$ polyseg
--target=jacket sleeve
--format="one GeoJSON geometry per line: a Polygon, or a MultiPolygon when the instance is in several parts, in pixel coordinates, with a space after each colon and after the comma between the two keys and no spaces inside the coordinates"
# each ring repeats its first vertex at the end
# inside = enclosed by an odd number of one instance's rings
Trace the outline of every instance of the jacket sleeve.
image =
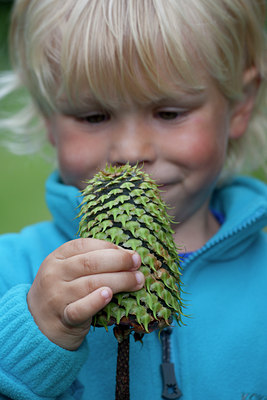
{"type": "Polygon", "coordinates": [[[52,251],[55,246],[62,244],[55,235],[51,234],[50,225],[43,224],[26,228],[19,234],[8,234],[0,236],[0,399],[4,397],[21,400],[54,399],[64,393],[76,378],[80,369],[88,355],[86,342],[76,351],[68,351],[51,342],[38,328],[28,308],[27,295],[39,267],[46,256],[52,251]]]}
{"type": "Polygon", "coordinates": [[[21,284],[13,287],[0,299],[0,393],[8,397],[21,400],[54,399],[66,391],[75,379],[87,356],[87,347],[86,342],[76,351],[69,351],[61,348],[48,340],[37,327],[31,314],[28,309],[26,298],[30,285],[28,284],[21,284]]]}

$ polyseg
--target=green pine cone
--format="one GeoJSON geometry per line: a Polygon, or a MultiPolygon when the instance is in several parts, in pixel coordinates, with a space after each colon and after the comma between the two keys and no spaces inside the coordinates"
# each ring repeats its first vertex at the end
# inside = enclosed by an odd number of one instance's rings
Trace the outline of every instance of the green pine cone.
{"type": "Polygon", "coordinates": [[[177,248],[172,238],[171,220],[166,211],[166,206],[160,198],[160,193],[156,184],[142,169],[127,164],[120,167],[107,166],[104,170],[99,172],[88,182],[88,186],[83,190],[83,199],[79,216],[81,218],[79,232],[81,237],[107,240],[127,249],[135,250],[140,254],[142,261],[140,269],[146,278],[144,288],[138,291],[128,293],[124,292],[114,295],[112,300],[105,308],[95,315],[93,322],[94,326],[103,326],[107,329],[107,325],[128,325],[129,329],[141,334],[166,327],[171,324],[174,317],[180,324],[183,306],[180,295],[180,266],[177,248]]]}

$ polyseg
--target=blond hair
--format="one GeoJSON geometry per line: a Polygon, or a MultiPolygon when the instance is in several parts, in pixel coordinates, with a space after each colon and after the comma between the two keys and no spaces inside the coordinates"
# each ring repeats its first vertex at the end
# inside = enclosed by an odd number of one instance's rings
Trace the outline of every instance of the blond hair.
{"type": "MultiPolygon", "coordinates": [[[[29,92],[32,100],[31,113],[22,121],[20,114],[9,127],[16,133],[16,123],[20,128],[19,135],[21,139],[17,148],[31,150],[33,141],[38,149],[38,138],[27,126],[38,113],[48,118],[53,112],[74,113],[85,109],[89,96],[109,108],[118,107],[130,98],[139,103],[145,103],[172,94],[174,85],[184,91],[198,91],[203,89],[200,71],[205,71],[214,81],[224,96],[232,102],[242,98],[242,79],[244,70],[253,66],[257,68],[262,80],[260,95],[248,130],[242,138],[229,143],[226,169],[231,173],[244,169],[251,170],[257,168],[262,160],[258,152],[266,146],[267,138],[266,112],[263,108],[266,103],[266,37],[264,32],[265,0],[57,0],[16,0],[13,11],[10,35],[11,52],[15,75],[8,75],[10,90],[23,84],[29,92]]],[[[40,138],[39,147],[44,142],[40,138]]]]}

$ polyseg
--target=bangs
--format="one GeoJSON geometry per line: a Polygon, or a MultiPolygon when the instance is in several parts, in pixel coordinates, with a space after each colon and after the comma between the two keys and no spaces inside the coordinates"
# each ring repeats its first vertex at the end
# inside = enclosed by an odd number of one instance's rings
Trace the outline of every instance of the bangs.
{"type": "MultiPolygon", "coordinates": [[[[163,97],[175,96],[175,91],[190,93],[204,89],[203,83],[207,77],[212,78],[227,99],[235,100],[242,94],[242,73],[245,66],[256,65],[262,70],[257,54],[261,53],[263,41],[260,37],[261,28],[255,29],[256,24],[253,18],[242,24],[240,14],[243,8],[239,1],[225,0],[216,3],[212,0],[201,1],[197,0],[57,0],[31,0],[31,5],[25,9],[25,18],[18,17],[21,27],[16,25],[16,13],[13,20],[14,65],[19,69],[18,73],[42,112],[46,114],[57,112],[73,112],[77,109],[84,109],[90,100],[107,107],[117,107],[126,102],[146,103],[156,101],[163,97]],[[247,50],[245,44],[253,42],[247,50]]],[[[249,5],[252,16],[254,7],[250,1],[249,5]]]]}
{"type": "Polygon", "coordinates": [[[130,1],[96,0],[75,2],[71,0],[67,0],[64,7],[65,11],[57,21],[56,28],[47,36],[46,42],[43,46],[39,42],[39,48],[44,48],[44,56],[40,57],[41,63],[37,66],[38,76],[38,83],[32,92],[34,97],[42,88],[42,93],[38,96],[41,109],[44,109],[43,99],[49,100],[51,111],[67,113],[85,109],[89,101],[94,101],[107,108],[118,107],[123,103],[130,101],[142,104],[174,95],[177,90],[187,93],[202,90],[199,68],[196,64],[196,53],[192,45],[193,39],[189,29],[185,23],[177,23],[177,13],[169,7],[164,8],[163,1],[130,1]]]}
{"type": "Polygon", "coordinates": [[[85,101],[85,106],[89,96],[107,107],[118,107],[120,104],[131,100],[137,103],[146,103],[171,94],[177,87],[181,90],[186,91],[199,90],[200,77],[196,75],[195,60],[192,56],[192,50],[189,54],[185,49],[189,47],[184,43],[178,41],[185,36],[179,33],[174,36],[178,39],[173,42],[173,32],[163,32],[160,19],[156,12],[152,1],[126,1],[114,2],[97,0],[92,7],[75,12],[75,7],[68,23],[74,30],[63,33],[61,70],[63,77],[61,91],[71,103],[82,107],[85,101]]]}

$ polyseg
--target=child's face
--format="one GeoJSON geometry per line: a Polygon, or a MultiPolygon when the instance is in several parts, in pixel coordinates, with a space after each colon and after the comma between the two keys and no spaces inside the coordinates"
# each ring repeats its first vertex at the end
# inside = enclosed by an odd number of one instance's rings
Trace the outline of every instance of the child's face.
{"type": "Polygon", "coordinates": [[[57,149],[59,167],[62,179],[67,184],[73,185],[81,189],[86,185],[85,181],[91,178],[99,168],[105,167],[106,163],[117,164],[122,164],[127,162],[144,164],[144,168],[162,187],[164,200],[173,208],[171,212],[179,222],[183,221],[208,202],[209,197],[224,163],[228,139],[231,134],[231,114],[228,102],[220,93],[214,84],[209,83],[203,92],[191,95],[177,92],[176,98],[162,99],[159,103],[142,106],[130,103],[111,111],[103,109],[98,104],[88,104],[88,109],[83,119],[77,116],[55,115],[47,121],[48,130],[50,139],[57,149]]]}

